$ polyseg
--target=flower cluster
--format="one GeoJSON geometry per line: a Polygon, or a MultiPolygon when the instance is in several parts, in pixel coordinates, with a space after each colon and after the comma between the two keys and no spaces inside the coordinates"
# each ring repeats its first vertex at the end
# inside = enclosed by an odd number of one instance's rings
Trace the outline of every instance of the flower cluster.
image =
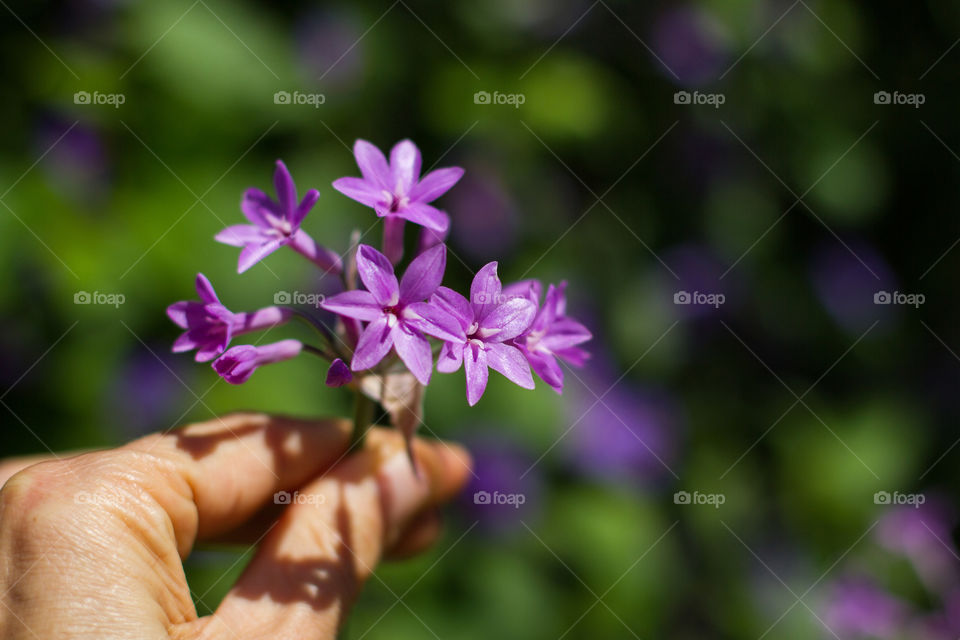
{"type": "Polygon", "coordinates": [[[465,369],[467,403],[476,405],[486,389],[490,368],[525,389],[535,388],[531,370],[558,393],[563,389],[563,372],[558,360],[581,366],[589,355],[579,345],[592,338],[585,326],[566,315],[565,283],[544,288],[538,280],[528,280],[503,286],[497,274],[497,262],[489,262],[475,274],[467,297],[442,284],[446,265],[450,216],[431,204],[454,186],[464,174],[462,168],[441,168],[421,176],[421,151],[408,139],[393,146],[388,160],[374,144],[358,139],[353,151],[362,177],[344,177],[332,182],[335,190],[371,208],[384,222],[381,250],[357,240],[344,257],[318,244],[300,226],[321,195],[312,188],[300,200],[293,180],[285,164],[278,160],[274,176],[275,200],[255,187],[245,191],[240,208],[249,223],[230,226],[216,235],[217,242],[241,248],[237,271],[242,273],[285,245],[313,262],[322,272],[339,276],[344,290],[323,300],[320,306],[338,318],[335,327],[327,327],[320,319],[296,308],[271,306],[250,312],[232,312],[221,303],[208,279],[199,273],[195,282],[199,301],[176,302],[166,310],[172,321],[186,331],[174,342],[174,352],[196,350],[196,361],[212,361],[213,369],[230,384],[245,383],[259,366],[284,361],[307,351],[331,361],[325,383],[332,387],[348,386],[382,404],[398,422],[387,398],[397,397],[396,386],[406,389],[400,404],[418,401],[434,370],[446,374],[465,369]],[[269,344],[229,346],[235,336],[280,326],[299,317],[318,330],[320,346],[289,339],[269,344]],[[397,267],[403,259],[405,226],[408,222],[420,227],[419,249],[398,278],[397,267]]]}

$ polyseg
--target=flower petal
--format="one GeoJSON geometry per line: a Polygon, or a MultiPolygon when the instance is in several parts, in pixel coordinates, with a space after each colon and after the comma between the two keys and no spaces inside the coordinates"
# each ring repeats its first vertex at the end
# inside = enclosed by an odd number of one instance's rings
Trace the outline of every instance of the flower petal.
{"type": "Polygon", "coordinates": [[[463,353],[466,382],[466,393],[469,405],[474,406],[479,400],[483,394],[488,380],[488,372],[487,357],[485,349],[475,341],[466,342],[463,353]]]}
{"type": "Polygon", "coordinates": [[[461,342],[446,342],[441,349],[437,363],[437,370],[442,373],[452,373],[456,371],[461,367],[465,345],[461,342]]]}
{"type": "Polygon", "coordinates": [[[539,377],[550,386],[558,393],[562,392],[563,387],[564,373],[562,369],[554,356],[548,353],[526,351],[525,354],[530,364],[539,377]]]}
{"type": "Polygon", "coordinates": [[[435,208],[430,205],[418,202],[412,202],[396,214],[413,223],[430,228],[438,232],[445,232],[449,227],[449,217],[446,213],[435,208]]]}
{"type": "Polygon", "coordinates": [[[178,336],[173,345],[172,350],[175,353],[179,353],[192,350],[198,346],[198,344],[191,332],[187,331],[178,336]]]}
{"type": "Polygon", "coordinates": [[[447,341],[457,341],[462,342],[466,339],[465,334],[460,322],[455,317],[433,303],[414,303],[404,307],[402,321],[426,334],[447,341]]]}
{"type": "Polygon", "coordinates": [[[280,247],[281,243],[279,240],[271,240],[261,244],[255,244],[247,245],[241,252],[238,261],[238,273],[243,273],[255,264],[280,247]]]}
{"type": "Polygon", "coordinates": [[[464,173],[463,169],[459,167],[452,167],[438,169],[429,173],[410,190],[408,195],[412,200],[427,204],[440,197],[458,182],[464,173]]]}
{"type": "Polygon", "coordinates": [[[268,239],[259,226],[251,225],[241,224],[230,226],[224,229],[217,234],[214,239],[218,242],[232,246],[239,247],[244,247],[253,244],[261,244],[268,239]]]}
{"type": "Polygon", "coordinates": [[[353,290],[343,292],[327,298],[321,303],[321,307],[336,314],[347,317],[369,322],[379,318],[384,314],[381,307],[369,291],[353,290]]]}
{"type": "Polygon", "coordinates": [[[477,321],[481,321],[484,315],[491,310],[500,298],[502,291],[501,283],[497,275],[497,261],[489,263],[479,270],[473,279],[470,290],[470,302],[474,312],[474,316],[477,321]]]}
{"type": "Polygon", "coordinates": [[[526,279],[504,286],[501,294],[504,299],[515,297],[524,297],[529,299],[538,305],[542,294],[542,285],[540,281],[535,279],[526,279]]]}
{"type": "Polygon", "coordinates": [[[431,298],[430,303],[435,305],[442,310],[448,313],[457,320],[463,331],[470,327],[474,320],[473,310],[469,302],[460,294],[453,290],[443,286],[439,286],[434,294],[431,298]]]}
{"type": "Polygon", "coordinates": [[[362,281],[366,287],[373,295],[377,302],[383,306],[395,306],[399,301],[399,285],[393,270],[393,266],[384,255],[369,245],[360,244],[356,256],[357,270],[362,281]]]}
{"type": "Polygon", "coordinates": [[[372,368],[384,358],[393,346],[392,329],[388,320],[389,316],[384,314],[369,324],[360,337],[351,364],[351,370],[360,371],[372,368]]]}
{"type": "Polygon", "coordinates": [[[590,340],[592,336],[591,332],[584,326],[580,323],[570,318],[560,318],[551,324],[546,334],[541,338],[540,343],[543,347],[553,352],[572,347],[590,340]]]}
{"type": "Polygon", "coordinates": [[[198,273],[195,282],[195,287],[201,301],[207,304],[221,304],[210,282],[202,273],[198,273]]]}
{"type": "Polygon", "coordinates": [[[409,194],[419,176],[421,168],[421,155],[419,150],[411,140],[403,140],[392,148],[390,156],[390,167],[392,171],[392,184],[395,188],[399,184],[401,193],[409,194]]]}
{"type": "Polygon", "coordinates": [[[166,312],[171,321],[181,328],[186,329],[188,328],[188,309],[191,304],[196,304],[198,303],[187,301],[179,301],[168,306],[166,312]]]}
{"type": "Polygon", "coordinates": [[[302,229],[297,229],[290,241],[289,246],[294,250],[310,260],[325,272],[337,275],[341,273],[342,269],[342,260],[338,254],[326,248],[319,245],[302,229]]]}
{"type": "Polygon", "coordinates": [[[446,248],[444,244],[439,244],[416,257],[409,265],[399,284],[400,302],[406,304],[425,300],[432,295],[440,284],[444,274],[446,262],[446,248]]]}
{"type": "Polygon", "coordinates": [[[488,366],[494,369],[519,386],[526,389],[534,389],[534,383],[528,362],[521,351],[516,347],[500,343],[486,343],[486,349],[488,366]]]}
{"type": "Polygon", "coordinates": [[[269,227],[269,223],[265,217],[265,213],[270,213],[278,216],[280,212],[275,202],[265,193],[261,190],[256,188],[249,188],[245,192],[241,201],[241,210],[245,217],[253,224],[262,227],[269,227]]]}
{"type": "Polygon", "coordinates": [[[392,174],[383,153],[374,145],[367,141],[358,138],[354,146],[354,155],[363,176],[367,181],[382,189],[392,192],[394,186],[391,182],[392,174]]]}
{"type": "Polygon", "coordinates": [[[479,323],[478,335],[488,342],[501,342],[520,335],[529,327],[537,313],[537,308],[535,304],[526,299],[520,298],[514,298],[493,307],[479,323]]]}
{"type": "Polygon", "coordinates": [[[371,207],[383,204],[384,198],[382,190],[375,184],[363,178],[349,177],[344,177],[333,181],[332,186],[337,190],[348,197],[365,205],[371,207]]]}
{"type": "Polygon", "coordinates": [[[281,160],[277,160],[274,176],[274,184],[280,207],[280,212],[283,217],[288,219],[297,206],[297,199],[296,188],[291,175],[285,165],[281,160]]]}
{"type": "Polygon", "coordinates": [[[307,191],[299,205],[293,210],[288,219],[293,228],[298,228],[306,216],[319,199],[320,193],[315,189],[311,189],[307,191]]]}
{"type": "Polygon", "coordinates": [[[425,385],[429,384],[433,366],[432,355],[429,341],[420,333],[401,322],[394,327],[392,334],[393,344],[400,358],[421,384],[425,385]]]}

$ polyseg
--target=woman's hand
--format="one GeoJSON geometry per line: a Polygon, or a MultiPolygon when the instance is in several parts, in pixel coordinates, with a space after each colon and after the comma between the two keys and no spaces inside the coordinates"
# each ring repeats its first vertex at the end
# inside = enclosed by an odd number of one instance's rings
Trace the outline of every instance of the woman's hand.
{"type": "Polygon", "coordinates": [[[235,414],[166,434],[148,436],[120,448],[61,458],[11,460],[0,464],[0,543],[0,638],[125,638],[150,639],[173,638],[333,638],[364,581],[383,555],[406,556],[427,548],[439,534],[440,522],[435,507],[458,493],[469,473],[469,455],[457,445],[417,440],[414,448],[420,473],[414,474],[398,432],[372,429],[362,451],[347,454],[350,426],[346,421],[306,421],[255,414],[235,414]],[[213,615],[198,619],[181,563],[197,541],[229,541],[259,544],[256,555],[213,615]]]}

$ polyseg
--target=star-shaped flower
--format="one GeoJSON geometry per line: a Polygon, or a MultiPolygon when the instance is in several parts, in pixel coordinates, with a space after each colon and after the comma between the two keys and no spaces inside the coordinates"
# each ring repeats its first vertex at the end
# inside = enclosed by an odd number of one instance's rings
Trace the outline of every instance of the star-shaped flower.
{"type": "Polygon", "coordinates": [[[456,167],[437,169],[420,178],[421,164],[421,153],[411,140],[404,140],[396,144],[391,151],[389,165],[384,155],[376,146],[364,140],[357,140],[354,149],[355,157],[363,178],[346,177],[336,180],[332,185],[341,193],[365,205],[373,208],[379,217],[402,219],[444,233],[449,225],[449,216],[429,204],[449,190],[460,178],[464,172],[462,168],[456,167]]]}
{"type": "Polygon", "coordinates": [[[367,370],[375,366],[394,348],[402,361],[423,385],[428,385],[434,362],[429,342],[424,334],[447,340],[460,340],[464,337],[456,320],[434,305],[424,301],[432,295],[442,280],[445,268],[446,248],[442,243],[419,255],[411,262],[400,281],[396,278],[392,264],[382,253],[367,245],[359,245],[356,258],[358,273],[367,290],[347,291],[328,298],[322,303],[322,307],[337,314],[369,323],[360,336],[350,367],[355,371],[367,370]]]}
{"type": "Polygon", "coordinates": [[[342,262],[337,254],[319,245],[304,231],[300,228],[300,224],[319,198],[319,193],[314,189],[309,190],[298,204],[296,188],[293,180],[283,161],[277,160],[274,181],[277,197],[276,201],[259,189],[251,188],[246,191],[241,203],[241,210],[251,224],[232,225],[214,236],[218,242],[242,248],[238,262],[238,273],[242,273],[282,246],[287,245],[316,264],[325,271],[337,274],[342,270],[342,262]]]}
{"type": "Polygon", "coordinates": [[[497,274],[497,262],[491,262],[483,267],[475,276],[471,285],[469,301],[457,292],[445,287],[438,287],[431,301],[457,319],[465,338],[445,341],[438,360],[437,370],[446,373],[457,371],[464,364],[468,404],[472,406],[477,403],[484,392],[488,381],[488,366],[523,388],[532,389],[534,384],[529,365],[520,349],[510,342],[529,328],[537,312],[536,304],[524,296],[504,296],[502,286],[497,274]]]}

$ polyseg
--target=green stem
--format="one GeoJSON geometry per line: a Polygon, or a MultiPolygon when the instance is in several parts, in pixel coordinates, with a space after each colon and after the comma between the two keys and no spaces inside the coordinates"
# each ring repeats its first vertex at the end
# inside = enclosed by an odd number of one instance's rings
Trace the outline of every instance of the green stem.
{"type": "Polygon", "coordinates": [[[355,398],[354,427],[351,438],[350,449],[362,447],[367,432],[374,418],[375,406],[374,402],[359,389],[357,389],[355,398]]]}

